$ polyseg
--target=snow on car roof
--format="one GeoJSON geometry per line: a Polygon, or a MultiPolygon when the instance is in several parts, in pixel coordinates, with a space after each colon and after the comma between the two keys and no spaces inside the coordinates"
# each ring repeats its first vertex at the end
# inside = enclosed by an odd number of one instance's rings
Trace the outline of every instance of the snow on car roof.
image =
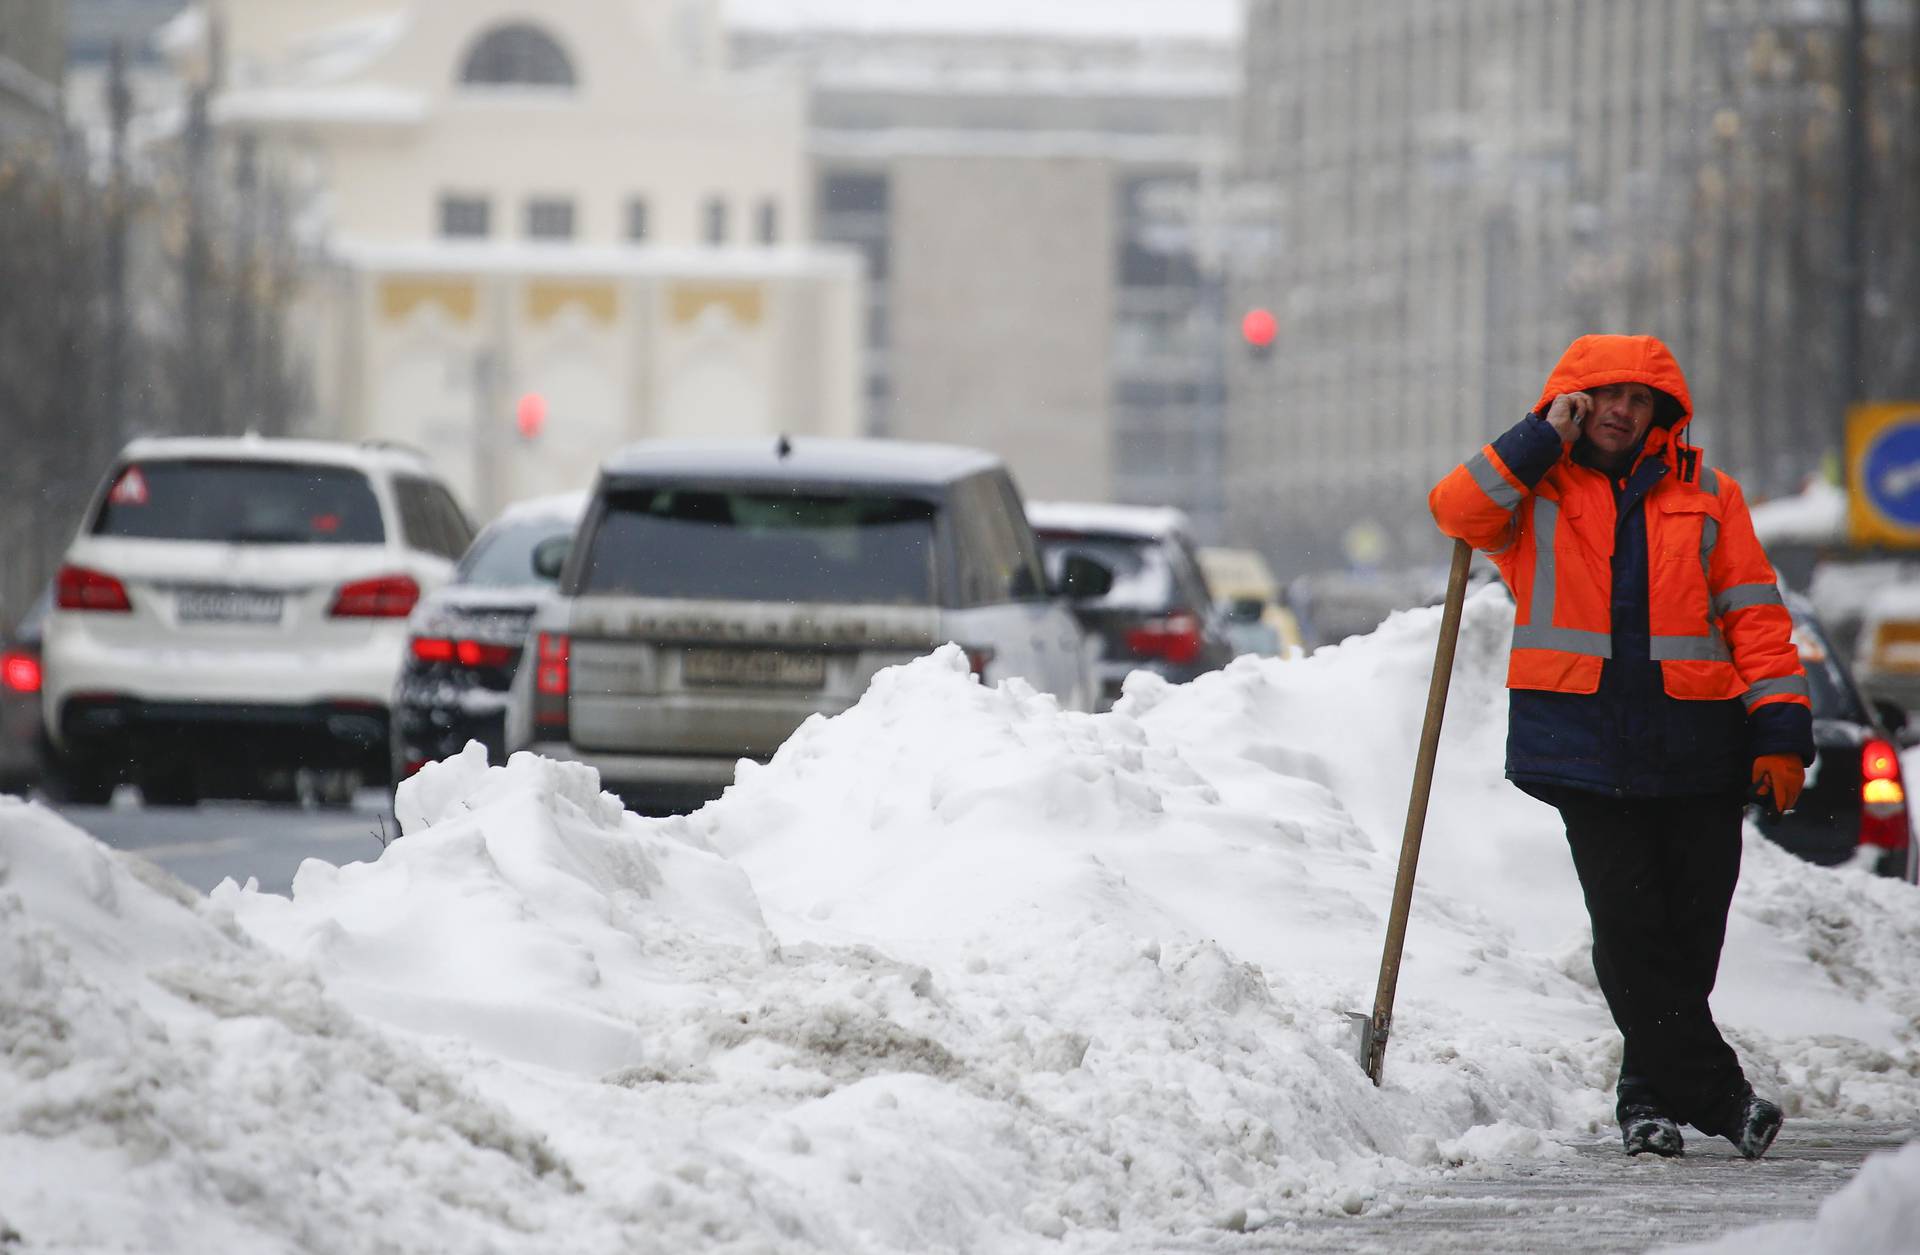
{"type": "Polygon", "coordinates": [[[818,481],[850,480],[935,486],[956,481],[1003,466],[999,458],[983,450],[939,444],[881,439],[853,439],[789,436],[789,453],[779,454],[777,438],[643,441],[623,448],[604,464],[605,473],[612,476],[675,476],[818,481]]]}
{"type": "Polygon", "coordinates": [[[1810,482],[1796,495],[1776,498],[1752,505],[1749,511],[1756,534],[1763,544],[1795,542],[1830,543],[1844,541],[1847,533],[1847,494],[1842,487],[1817,479],[1810,482]]]}
{"type": "Polygon", "coordinates": [[[1172,533],[1188,533],[1191,529],[1187,514],[1177,508],[1081,502],[1033,501],[1026,504],[1028,520],[1035,528],[1133,536],[1160,536],[1172,533]]]}
{"type": "Polygon", "coordinates": [[[363,467],[372,464],[411,470],[426,470],[429,461],[422,451],[400,444],[381,441],[349,441],[271,437],[250,434],[234,436],[140,437],[128,442],[121,455],[126,459],[204,459],[282,461],[303,461],[363,467]]]}
{"type": "Polygon", "coordinates": [[[503,508],[487,526],[542,521],[559,521],[578,520],[584,513],[591,496],[586,489],[571,492],[545,495],[513,502],[503,508]]]}

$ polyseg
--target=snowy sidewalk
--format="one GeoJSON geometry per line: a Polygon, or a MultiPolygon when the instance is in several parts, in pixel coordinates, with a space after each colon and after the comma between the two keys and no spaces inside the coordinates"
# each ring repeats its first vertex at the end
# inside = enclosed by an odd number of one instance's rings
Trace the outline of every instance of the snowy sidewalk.
{"type": "Polygon", "coordinates": [[[1737,1229],[1766,1222],[1810,1219],[1821,1203],[1852,1179],[1869,1153],[1897,1148],[1916,1133],[1906,1124],[1789,1120],[1770,1155],[1758,1163],[1745,1163],[1726,1142],[1689,1133],[1689,1154],[1681,1160],[1623,1159],[1615,1137],[1581,1145],[1575,1159],[1472,1165],[1427,1193],[1387,1200],[1359,1217],[1298,1220],[1243,1235],[1213,1233],[1189,1246],[1161,1247],[1167,1252],[1249,1255],[1258,1251],[1389,1253],[1396,1255],[1561,1251],[1583,1255],[1635,1255],[1672,1244],[1710,1241],[1737,1229]]]}

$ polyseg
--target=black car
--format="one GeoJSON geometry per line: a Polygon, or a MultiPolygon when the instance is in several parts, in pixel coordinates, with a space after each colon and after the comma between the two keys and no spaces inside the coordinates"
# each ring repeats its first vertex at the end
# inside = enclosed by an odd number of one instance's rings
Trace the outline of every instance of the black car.
{"type": "Polygon", "coordinates": [[[1764,834],[1794,854],[1823,866],[1858,863],[1884,875],[1914,880],[1920,869],[1910,831],[1900,752],[1908,738],[1906,712],[1889,702],[1867,702],[1805,598],[1789,594],[1786,601],[1794,619],[1794,638],[1810,684],[1817,759],[1794,811],[1777,817],[1755,808],[1756,822],[1764,834]]]}
{"type": "Polygon", "coordinates": [[[1101,685],[1100,709],[1108,709],[1120,695],[1125,677],[1134,670],[1148,669],[1178,684],[1225,665],[1238,653],[1228,632],[1225,614],[1210,591],[1184,513],[1172,509],[1134,506],[1034,502],[1027,507],[1049,582],[1062,585],[1068,561],[1075,556],[1091,560],[1111,573],[1111,584],[1099,595],[1072,599],[1073,611],[1102,649],[1096,665],[1101,685]]]}
{"type": "Polygon", "coordinates": [[[395,783],[415,773],[425,764],[460,752],[469,740],[481,741],[494,764],[505,759],[504,719],[508,693],[536,607],[554,592],[552,581],[536,574],[532,554],[544,541],[571,537],[587,502],[586,493],[573,493],[513,505],[480,532],[461,559],[451,581],[423,600],[411,616],[408,649],[396,688],[394,707],[393,764],[395,783]]]}
{"type": "Polygon", "coordinates": [[[52,593],[48,590],[35,600],[12,631],[0,637],[0,791],[23,792],[41,783],[48,755],[41,710],[42,695],[41,634],[52,593]]]}

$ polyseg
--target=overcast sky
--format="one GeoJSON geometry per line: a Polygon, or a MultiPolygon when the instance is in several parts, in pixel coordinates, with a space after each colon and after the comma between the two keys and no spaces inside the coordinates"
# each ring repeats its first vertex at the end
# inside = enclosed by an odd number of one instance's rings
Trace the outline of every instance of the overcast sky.
{"type": "Polygon", "coordinates": [[[730,17],[741,25],[782,28],[808,26],[934,31],[938,30],[1060,32],[1148,37],[1178,36],[1232,38],[1238,31],[1240,0],[723,0],[730,17]]]}

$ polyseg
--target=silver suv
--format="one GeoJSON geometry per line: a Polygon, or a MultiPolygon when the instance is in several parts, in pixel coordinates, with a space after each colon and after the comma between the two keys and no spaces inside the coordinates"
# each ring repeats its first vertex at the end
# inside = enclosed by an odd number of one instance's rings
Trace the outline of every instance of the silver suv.
{"type": "Polygon", "coordinates": [[[719,796],[741,758],[766,759],[809,715],[842,711],[859,699],[875,672],[956,641],[988,684],[1017,675],[1076,709],[1090,709],[1097,693],[1088,641],[1063,598],[1068,580],[1082,596],[1112,577],[1096,563],[1081,562],[1050,589],[1015,486],[1000,459],[978,450],[906,442],[783,438],[777,440],[641,443],[606,464],[575,537],[535,551],[535,569],[558,574],[560,596],[536,614],[529,648],[514,679],[507,724],[507,746],[591,763],[608,786],[640,809],[681,809],[719,796]]]}

